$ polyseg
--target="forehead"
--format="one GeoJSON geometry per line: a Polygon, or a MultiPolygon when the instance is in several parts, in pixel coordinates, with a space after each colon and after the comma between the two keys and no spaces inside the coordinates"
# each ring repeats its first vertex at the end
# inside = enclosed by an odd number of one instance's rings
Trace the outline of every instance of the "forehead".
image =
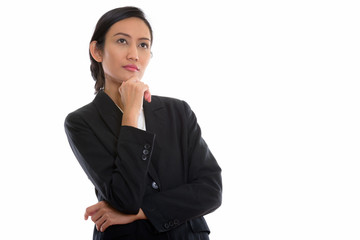
{"type": "Polygon", "coordinates": [[[111,26],[107,33],[107,37],[111,37],[120,32],[125,33],[129,35],[134,38],[149,38],[150,40],[150,31],[148,27],[142,19],[133,17],[132,18],[128,18],[117,22],[111,26]]]}

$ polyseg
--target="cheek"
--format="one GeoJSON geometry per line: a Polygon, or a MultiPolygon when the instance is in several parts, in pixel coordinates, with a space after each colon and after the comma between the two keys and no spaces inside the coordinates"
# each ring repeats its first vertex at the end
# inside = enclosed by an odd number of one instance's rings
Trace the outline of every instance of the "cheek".
{"type": "Polygon", "coordinates": [[[143,70],[144,69],[145,70],[148,65],[150,61],[150,57],[146,58],[142,61],[143,70]]]}
{"type": "Polygon", "coordinates": [[[104,71],[104,73],[109,74],[110,74],[112,68],[111,65],[108,64],[112,63],[107,60],[109,59],[104,58],[102,62],[102,66],[104,71]]]}
{"type": "Polygon", "coordinates": [[[117,66],[121,63],[120,62],[119,56],[113,55],[114,54],[105,53],[103,59],[103,63],[102,61],[103,68],[105,72],[113,71],[119,67],[117,66]]]}

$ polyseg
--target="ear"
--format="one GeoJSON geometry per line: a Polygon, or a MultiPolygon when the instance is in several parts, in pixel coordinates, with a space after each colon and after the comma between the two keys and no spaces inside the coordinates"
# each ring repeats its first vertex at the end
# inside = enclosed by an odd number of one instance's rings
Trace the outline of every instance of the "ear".
{"type": "Polygon", "coordinates": [[[102,54],[101,50],[97,48],[96,43],[97,45],[97,41],[92,41],[90,44],[89,49],[92,57],[98,62],[102,62],[102,54]]]}

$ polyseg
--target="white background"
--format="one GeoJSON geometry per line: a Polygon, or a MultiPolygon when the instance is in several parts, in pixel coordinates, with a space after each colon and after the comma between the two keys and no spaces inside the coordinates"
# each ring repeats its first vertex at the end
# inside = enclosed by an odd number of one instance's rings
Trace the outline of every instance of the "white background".
{"type": "Polygon", "coordinates": [[[360,153],[359,149],[360,139],[360,83],[360,9],[356,1],[307,0],[297,1],[231,1],[227,0],[217,1],[68,1],[3,1],[0,5],[0,43],[1,91],[0,158],[1,210],[0,215],[1,239],[91,239],[93,224],[82,219],[86,207],[96,202],[93,188],[71,151],[64,132],[63,123],[67,114],[93,100],[93,83],[89,69],[88,44],[97,21],[103,13],[116,7],[134,5],[144,9],[154,30],[153,57],[143,80],[150,85],[152,94],[176,97],[187,101],[197,115],[204,137],[223,170],[223,205],[215,212],[206,217],[212,232],[210,236],[213,240],[232,239],[256,240],[265,239],[360,239],[360,153]]]}

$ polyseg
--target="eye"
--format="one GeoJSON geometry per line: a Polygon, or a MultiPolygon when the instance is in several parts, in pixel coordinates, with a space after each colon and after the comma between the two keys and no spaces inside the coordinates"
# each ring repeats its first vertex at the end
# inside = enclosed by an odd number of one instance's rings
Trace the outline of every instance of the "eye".
{"type": "Polygon", "coordinates": [[[121,38],[117,40],[118,43],[125,44],[127,43],[126,39],[121,38]]]}
{"type": "Polygon", "coordinates": [[[146,48],[145,49],[149,48],[149,45],[146,43],[141,43],[138,45],[142,48],[146,48]]]}

